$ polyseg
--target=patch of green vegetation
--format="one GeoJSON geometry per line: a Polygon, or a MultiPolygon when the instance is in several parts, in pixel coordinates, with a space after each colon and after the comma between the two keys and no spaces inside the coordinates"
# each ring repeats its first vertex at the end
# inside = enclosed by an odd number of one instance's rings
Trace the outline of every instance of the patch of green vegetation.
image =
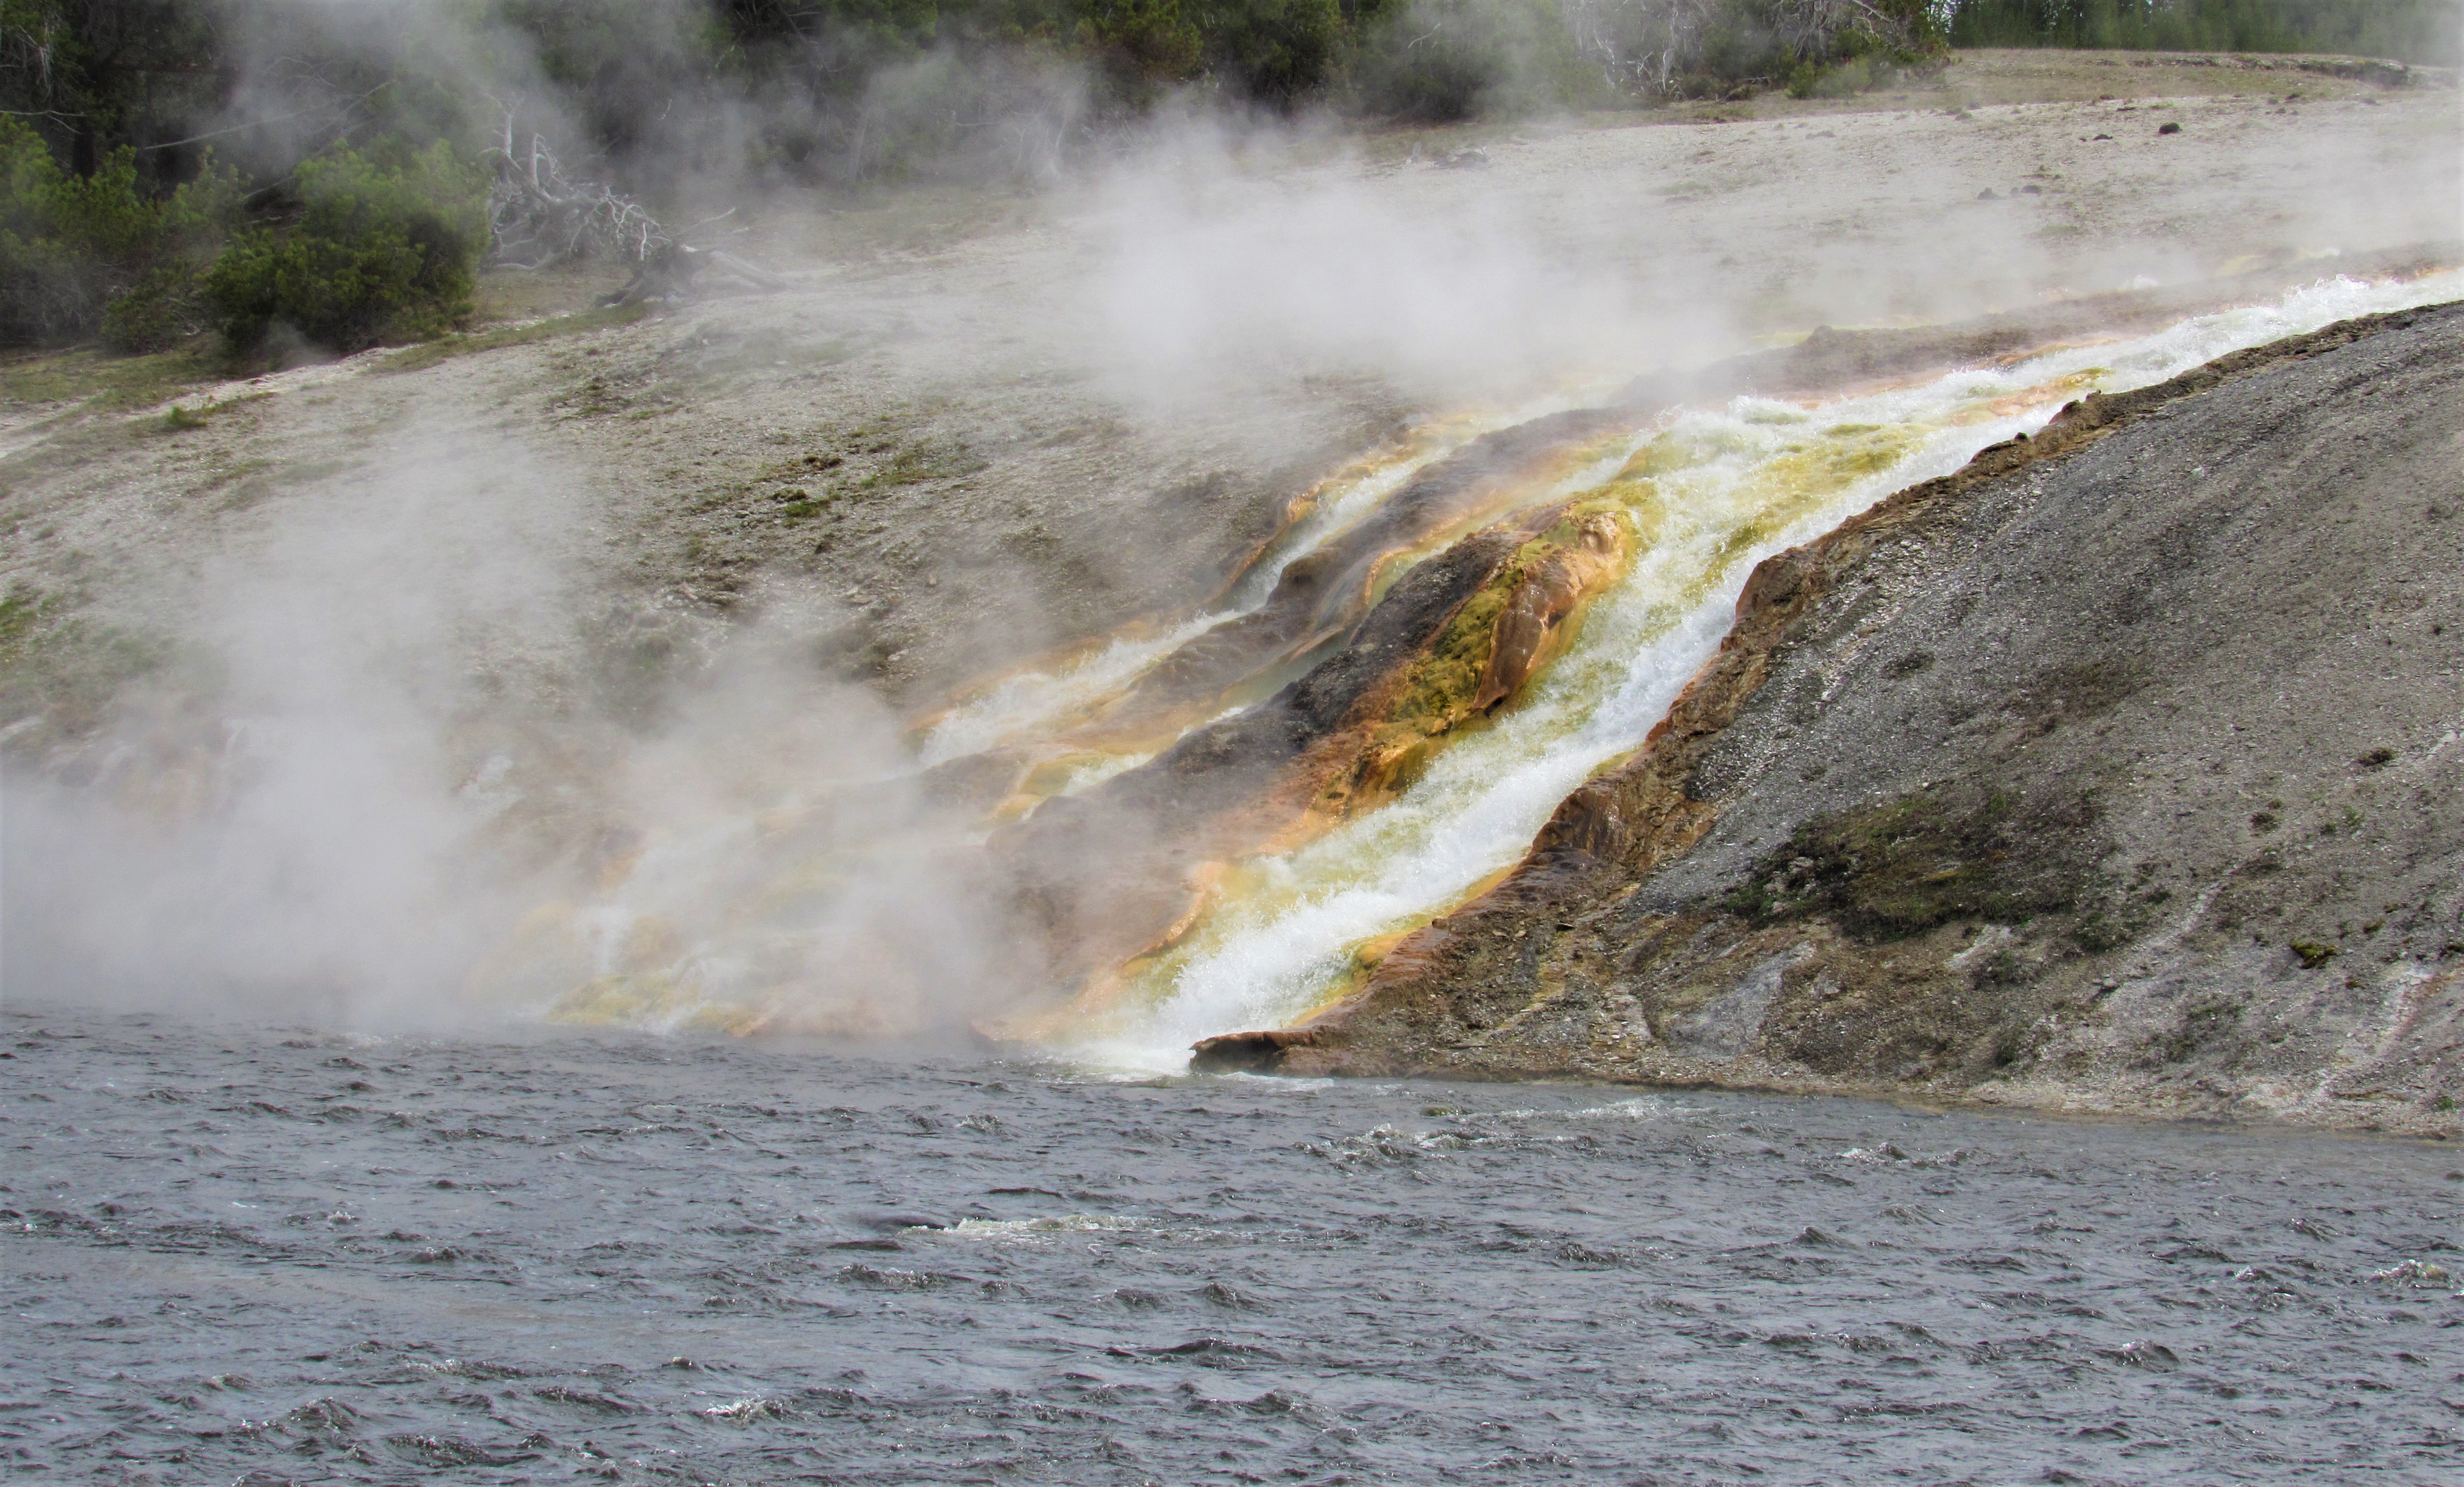
{"type": "Polygon", "coordinates": [[[840,468],[846,462],[843,455],[827,452],[816,452],[763,468],[758,478],[764,480],[795,480],[840,468]]]}
{"type": "Polygon", "coordinates": [[[623,393],[605,375],[595,375],[584,381],[570,405],[577,417],[596,417],[626,410],[623,393]]]}
{"type": "Polygon", "coordinates": [[[2127,943],[2139,927],[2131,920],[2101,906],[2081,915],[2073,931],[2073,941],[2084,951],[2091,954],[2102,953],[2127,943]]]}
{"type": "Polygon", "coordinates": [[[275,468],[275,461],[258,458],[245,460],[214,472],[199,483],[191,493],[202,494],[236,483],[249,480],[275,468]]]}
{"type": "Polygon", "coordinates": [[[1947,785],[1808,821],[1781,847],[1765,857],[1724,901],[1727,912],[1763,923],[1823,913],[1855,937],[1873,943],[1903,938],[1961,918],[2013,925],[2077,907],[2090,886],[2089,851],[2078,839],[2093,820],[2093,807],[2082,798],[2058,806],[2032,803],[2004,790],[1947,785]]]}
{"type": "Polygon", "coordinates": [[[888,461],[859,482],[861,488],[890,488],[962,477],[988,468],[990,462],[975,453],[961,440],[919,440],[896,447],[888,461]]]}
{"type": "Polygon", "coordinates": [[[2174,0],[2155,5],[2143,0],[1955,0],[1946,12],[1949,40],[1958,47],[2113,48],[2154,51],[2313,52],[2452,64],[2458,58],[2453,6],[2445,0],[2174,0]]]}
{"type": "Polygon", "coordinates": [[[2339,952],[2334,945],[2315,941],[2298,940],[2290,943],[2288,947],[2299,959],[2304,969],[2319,969],[2339,952]]]}
{"type": "MultiPolygon", "coordinates": [[[[1887,56],[1859,55],[1829,62],[1811,58],[1799,62],[1789,70],[1785,90],[1791,98],[1838,99],[1900,84],[1907,75],[1887,56]]],[[[1930,73],[1939,73],[1938,62],[1930,68],[1930,73]]],[[[1903,60],[1917,61],[1916,56],[1905,56],[1903,60]]]]}
{"type": "Polygon", "coordinates": [[[638,303],[594,309],[487,331],[448,336],[400,350],[383,359],[377,369],[390,373],[420,370],[464,355],[576,336],[637,322],[649,312],[649,304],[638,303]]]}
{"type": "Polygon", "coordinates": [[[165,434],[173,434],[205,428],[211,417],[230,409],[266,401],[274,395],[266,392],[255,392],[190,406],[175,403],[159,421],[140,426],[139,431],[165,434]]]}
{"type": "Polygon", "coordinates": [[[817,495],[805,487],[790,486],[772,492],[771,499],[778,504],[778,514],[781,519],[792,522],[804,520],[825,513],[839,497],[839,492],[825,490],[817,495]]]}
{"type": "Polygon", "coordinates": [[[28,405],[81,403],[98,411],[149,406],[196,385],[219,380],[223,371],[202,340],[173,350],[134,356],[115,355],[94,348],[13,354],[0,360],[0,403],[28,405]]]}
{"type": "Polygon", "coordinates": [[[2210,998],[2185,1008],[2176,1026],[2156,1040],[2153,1051],[2163,1063],[2179,1063],[2206,1045],[2219,1040],[2238,1024],[2243,1009],[2241,1003],[2224,998],[2210,998]]]}
{"type": "Polygon", "coordinates": [[[159,669],[170,654],[167,645],[79,616],[68,599],[16,583],[0,600],[0,725],[42,715],[59,732],[76,733],[97,724],[112,697],[128,682],[159,669]]]}
{"type": "Polygon", "coordinates": [[[2109,659],[2048,668],[2032,676],[2016,696],[2013,709],[2049,733],[2065,721],[2073,722],[2103,712],[2139,691],[2147,684],[2142,667],[2127,659],[2109,659]]]}
{"type": "Polygon", "coordinates": [[[11,655],[33,632],[41,620],[46,606],[46,596],[29,587],[12,587],[0,601],[0,655],[11,655]]]}
{"type": "Polygon", "coordinates": [[[355,467],[349,460],[325,460],[284,463],[263,460],[247,461],[201,485],[198,493],[228,486],[230,491],[221,503],[222,511],[243,510],[293,487],[319,480],[355,467]]]}
{"type": "Polygon", "coordinates": [[[117,399],[100,395],[44,423],[40,438],[0,458],[0,470],[24,470],[72,464],[148,437],[177,434],[202,428],[210,415],[234,406],[265,400],[271,393],[253,393],[194,406],[177,405],[159,419],[132,419],[107,416],[117,399]]]}

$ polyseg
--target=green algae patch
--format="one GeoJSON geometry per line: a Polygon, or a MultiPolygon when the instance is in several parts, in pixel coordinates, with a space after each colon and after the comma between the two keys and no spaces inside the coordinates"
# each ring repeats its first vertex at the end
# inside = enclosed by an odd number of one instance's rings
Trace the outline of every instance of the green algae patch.
{"type": "Polygon", "coordinates": [[[2337,953],[2337,948],[2330,944],[2309,941],[2293,941],[2288,948],[2299,958],[2304,969],[2319,969],[2337,953]]]}
{"type": "Polygon", "coordinates": [[[41,718],[25,741],[32,744],[76,735],[99,724],[113,697],[127,683],[159,671],[170,657],[172,648],[160,641],[77,614],[72,600],[20,584],[0,598],[0,727],[41,718]]]}
{"type": "Polygon", "coordinates": [[[1771,475],[1775,481],[1809,494],[1826,494],[1845,488],[1858,480],[1888,470],[1900,463],[1922,443],[1925,431],[1914,426],[1879,426],[1842,424],[1826,430],[1823,439],[1771,461],[1771,475]]]}
{"type": "Polygon", "coordinates": [[[1320,794],[1320,808],[1345,809],[1404,788],[1416,779],[1453,736],[1484,722],[1499,701],[1506,701],[1573,639],[1591,598],[1622,575],[1634,550],[1632,519],[1617,499],[1593,499],[1562,509],[1547,528],[1524,541],[1481,588],[1462,604],[1425,652],[1408,667],[1359,755],[1359,766],[1347,777],[1331,782],[1320,794]],[[1564,591],[1522,623],[1545,632],[1517,657],[1514,676],[1485,708],[1483,691],[1492,686],[1502,639],[1507,636],[1526,585],[1551,579],[1564,591]]]}
{"type": "Polygon", "coordinates": [[[1462,720],[1471,710],[1471,700],[1495,646],[1497,626],[1515,592],[1547,558],[1578,540],[1578,526],[1571,514],[1539,536],[1520,545],[1510,559],[1462,607],[1433,644],[1427,656],[1414,667],[1401,700],[1390,715],[1396,723],[1418,726],[1425,733],[1462,720]]]}
{"type": "Polygon", "coordinates": [[[1868,944],[1906,938],[1956,920],[2014,924],[2077,908],[2091,889],[2093,850],[2082,839],[2095,814],[2085,799],[2038,808],[2005,791],[1949,787],[1922,791],[1806,822],[1779,848],[1763,858],[1724,901],[1727,912],[1761,924],[1819,914],[1868,944]]]}

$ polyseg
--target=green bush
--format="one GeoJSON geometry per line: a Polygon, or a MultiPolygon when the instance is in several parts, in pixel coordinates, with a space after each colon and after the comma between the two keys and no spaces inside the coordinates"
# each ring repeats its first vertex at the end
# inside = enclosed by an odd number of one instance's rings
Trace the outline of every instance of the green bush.
{"type": "Polygon", "coordinates": [[[1353,106],[1371,115],[1433,122],[1454,122],[1484,115],[1519,115],[1556,106],[1602,102],[1606,81],[1582,60],[1555,0],[1419,0],[1407,8],[1397,7],[1370,28],[1353,73],[1353,106]]]}
{"type": "Polygon", "coordinates": [[[1289,107],[1325,84],[1338,69],[1351,35],[1347,19],[1336,0],[1238,0],[1204,10],[1202,28],[1207,63],[1242,95],[1279,107],[1289,107]]]}
{"type": "Polygon", "coordinates": [[[1177,0],[1090,0],[1074,33],[1080,46],[1094,55],[1131,85],[1151,80],[1179,81],[1195,76],[1200,64],[1204,40],[1199,27],[1177,0]]]}
{"type": "Polygon", "coordinates": [[[1792,98],[1838,99],[1897,84],[1906,75],[1888,58],[1880,59],[1868,55],[1856,55],[1827,65],[1816,62],[1800,63],[1789,71],[1786,91],[1792,98]]]}
{"type": "Polygon", "coordinates": [[[15,118],[0,117],[0,345],[58,344],[100,335],[115,350],[152,351],[196,329],[197,278],[238,213],[236,176],[208,161],[201,176],[165,195],[151,197],[141,188],[134,149],[122,148],[106,155],[93,175],[81,179],[64,171],[34,129],[15,118]]]}
{"type": "Polygon", "coordinates": [[[235,350],[260,348],[276,326],[284,326],[317,346],[349,353],[390,340],[424,338],[451,328],[469,316],[476,268],[488,241],[485,174],[438,142],[416,154],[398,147],[368,156],[341,147],[301,164],[295,175],[299,209],[294,221],[256,227],[233,242],[206,276],[205,294],[216,326],[235,350]]]}

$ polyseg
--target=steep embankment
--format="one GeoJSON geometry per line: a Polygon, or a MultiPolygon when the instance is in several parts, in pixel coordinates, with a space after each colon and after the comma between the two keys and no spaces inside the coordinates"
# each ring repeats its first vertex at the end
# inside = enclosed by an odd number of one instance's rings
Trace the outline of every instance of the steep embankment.
{"type": "Polygon", "coordinates": [[[1296,1029],[1208,1040],[1199,1066],[1499,1078],[1551,1075],[1920,1094],[2094,1109],[2274,1112],[2308,1121],[2413,1130],[2454,1128],[2464,1062],[2464,306],[2372,317],[2229,358],[2153,388],[2078,404],[2035,441],[2001,445],[1756,570],[1729,638],[1640,751],[1570,798],[1505,883],[1388,954],[1359,995],[1296,1029]]]}

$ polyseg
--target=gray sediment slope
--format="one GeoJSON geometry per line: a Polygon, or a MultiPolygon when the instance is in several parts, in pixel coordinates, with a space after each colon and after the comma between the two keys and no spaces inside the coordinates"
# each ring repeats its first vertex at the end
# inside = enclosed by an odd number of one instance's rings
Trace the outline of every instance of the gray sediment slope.
{"type": "Polygon", "coordinates": [[[1555,1076],[1890,1093],[2107,1111],[2270,1115],[2421,1133],[2458,1128],[2464,1060],[2464,305],[2364,319],[2233,357],[2148,390],[2078,404],[2035,441],[2001,446],[1756,570],[1730,637],[1641,750],[1571,797],[1505,883],[1397,948],[1355,997],[1298,1028],[1209,1040],[1199,1065],[1495,1078],[1555,1076]]]}

